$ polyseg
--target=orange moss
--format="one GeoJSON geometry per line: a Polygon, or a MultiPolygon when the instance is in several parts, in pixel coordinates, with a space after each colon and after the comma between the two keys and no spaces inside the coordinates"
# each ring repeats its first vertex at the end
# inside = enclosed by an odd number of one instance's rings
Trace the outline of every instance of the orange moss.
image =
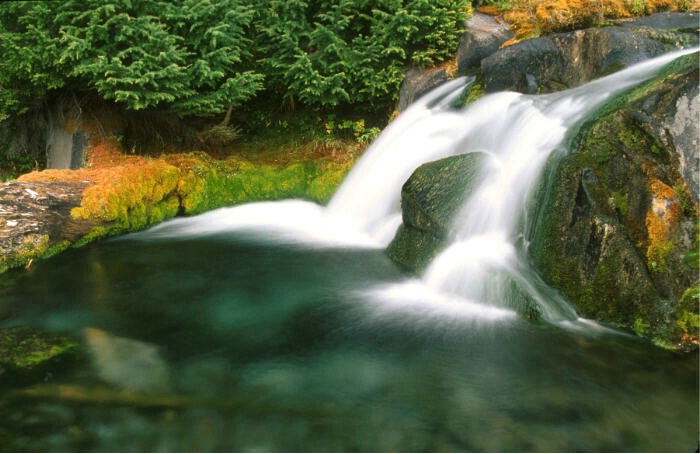
{"type": "Polygon", "coordinates": [[[652,196],[652,203],[646,214],[646,227],[648,240],[647,255],[647,261],[652,269],[664,269],[666,265],[666,258],[673,248],[673,238],[679,227],[682,214],[682,209],[679,197],[675,190],[657,179],[651,178],[649,182],[650,195],[652,196]]]}
{"type": "Polygon", "coordinates": [[[507,12],[504,15],[504,19],[511,24],[511,30],[515,33],[515,37],[503,44],[505,46],[510,45],[522,40],[539,36],[541,32],[538,26],[534,10],[517,8],[507,12]]]}
{"type": "Polygon", "coordinates": [[[481,13],[496,16],[500,15],[503,12],[495,5],[491,4],[489,5],[484,5],[477,8],[477,11],[481,13]]]}
{"type": "Polygon", "coordinates": [[[538,27],[545,33],[554,33],[560,31],[571,30],[588,27],[603,21],[602,2],[594,0],[545,0],[537,5],[535,9],[535,16],[538,27]]]}
{"type": "Polygon", "coordinates": [[[104,138],[97,136],[92,139],[86,154],[86,167],[91,168],[97,168],[118,165],[131,161],[143,159],[137,156],[129,155],[124,154],[120,143],[114,137],[104,138]]]}
{"type": "Polygon", "coordinates": [[[504,2],[500,8],[494,5],[479,8],[478,11],[495,16],[501,14],[511,27],[516,37],[503,45],[509,45],[521,40],[547,34],[594,26],[603,23],[608,20],[641,16],[663,11],[700,11],[700,0],[514,0],[509,3],[504,2]]]}
{"type": "Polygon", "coordinates": [[[177,213],[179,206],[176,189],[180,174],[177,168],[161,160],[141,162],[132,162],[116,167],[104,168],[94,172],[100,176],[94,184],[85,189],[80,206],[73,209],[71,213],[75,218],[89,220],[100,223],[115,223],[117,229],[139,229],[173,216],[177,213]]]}
{"type": "Polygon", "coordinates": [[[118,166],[128,165],[137,166],[148,163],[149,159],[141,156],[127,155],[122,153],[120,144],[113,138],[103,139],[93,139],[90,146],[86,152],[86,167],[74,170],[66,169],[48,169],[40,171],[33,171],[18,177],[17,181],[46,182],[85,182],[98,183],[103,179],[112,175],[105,175],[104,169],[113,169],[118,166]]]}

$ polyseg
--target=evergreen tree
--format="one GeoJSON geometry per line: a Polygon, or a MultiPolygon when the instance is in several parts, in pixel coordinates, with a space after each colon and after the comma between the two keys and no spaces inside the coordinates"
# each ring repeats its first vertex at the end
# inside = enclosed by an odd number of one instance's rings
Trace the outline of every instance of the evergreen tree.
{"type": "Polygon", "coordinates": [[[77,91],[94,90],[104,99],[116,101],[133,110],[167,106],[184,115],[207,116],[224,112],[227,108],[243,103],[261,89],[263,76],[247,67],[251,64],[249,35],[253,17],[251,7],[243,0],[69,0],[65,2],[15,2],[0,4],[0,49],[5,57],[0,65],[0,119],[26,111],[26,103],[50,90],[64,88],[77,91]]]}
{"type": "Polygon", "coordinates": [[[65,82],[64,77],[57,71],[55,65],[60,52],[57,29],[54,23],[54,5],[44,2],[7,2],[0,5],[0,79],[0,122],[14,115],[20,115],[28,110],[50,90],[61,88],[65,82]]]}
{"type": "MultiPolygon", "coordinates": [[[[61,97],[62,92],[74,95],[63,99],[80,100],[85,95],[112,101],[129,110],[167,109],[181,116],[209,117],[225,113],[226,124],[234,107],[249,104],[261,90],[306,108],[326,110],[351,106],[355,110],[385,110],[396,97],[407,66],[430,67],[453,57],[469,7],[468,0],[67,0],[59,1],[21,1],[0,3],[0,135],[14,129],[9,121],[28,111],[46,110],[45,101],[61,97]]],[[[33,115],[39,124],[41,115],[33,115]]]]}
{"type": "Polygon", "coordinates": [[[268,77],[268,87],[276,89],[283,98],[298,100],[311,107],[331,107],[346,104],[371,106],[375,101],[383,103],[396,96],[407,65],[428,67],[450,59],[456,50],[469,9],[469,2],[464,0],[263,0],[257,6],[258,16],[256,23],[256,49],[260,54],[261,71],[268,77]]]}

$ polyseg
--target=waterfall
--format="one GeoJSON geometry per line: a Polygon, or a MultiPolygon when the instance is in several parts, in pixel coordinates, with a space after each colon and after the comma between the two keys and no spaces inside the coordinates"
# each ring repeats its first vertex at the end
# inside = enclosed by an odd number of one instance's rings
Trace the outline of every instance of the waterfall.
{"type": "MultiPolygon", "coordinates": [[[[504,309],[503,316],[514,307],[536,311],[544,320],[569,326],[576,326],[577,314],[557,291],[549,288],[529,265],[523,243],[522,221],[530,198],[551,155],[565,152],[565,140],[569,131],[613,96],[650,78],[669,62],[690,51],[686,50],[665,55],[570,90],[548,95],[528,95],[506,92],[489,95],[461,110],[451,110],[446,102],[433,105],[435,96],[442,96],[449,88],[460,89],[457,81],[431,94],[410,111],[409,125],[400,125],[408,132],[400,137],[392,137],[388,144],[381,142],[368,151],[366,162],[360,162],[356,168],[359,174],[350,176],[328,209],[349,212],[366,223],[365,228],[374,228],[383,221],[392,226],[399,211],[396,197],[400,190],[400,184],[392,191],[385,188],[388,174],[401,174],[403,183],[406,175],[417,167],[413,158],[404,158],[403,152],[419,151],[423,162],[445,156],[471,152],[485,153],[488,157],[477,186],[468,197],[453,223],[448,247],[435,258],[420,279],[369,290],[365,294],[375,301],[397,305],[396,301],[409,301],[422,294],[422,298],[444,306],[445,297],[459,298],[475,309],[469,314],[476,318],[493,318],[493,307],[504,309]],[[350,193],[368,198],[348,200],[350,193]],[[383,156],[390,157],[383,168],[379,167],[383,156]],[[405,165],[411,169],[397,172],[396,167],[405,165]],[[369,197],[371,186],[380,190],[369,197]],[[358,207],[366,207],[366,213],[358,213],[358,207]],[[433,298],[425,298],[426,292],[433,292],[433,298]],[[363,169],[372,165],[371,172],[363,169]]],[[[392,237],[380,228],[378,240],[385,241],[392,237]]]]}
{"type": "Polygon", "coordinates": [[[416,168],[426,162],[469,152],[480,152],[488,156],[477,185],[465,202],[452,227],[450,245],[437,256],[421,278],[363,292],[372,300],[399,310],[430,312],[431,301],[439,306],[438,312],[445,310],[471,318],[501,319],[514,316],[513,300],[527,300],[536,307],[541,316],[548,321],[567,324],[578,319],[576,313],[558,293],[548,287],[530,267],[526,257],[526,234],[522,226],[528,202],[548,160],[555,154],[565,154],[566,139],[569,132],[613,96],[654,76],[663,66],[682,55],[698,51],[693,49],[675,52],[647,61],[573,89],[546,95],[527,95],[509,92],[491,94],[463,108],[452,106],[472,80],[463,77],[444,84],[417,101],[388,126],[364,154],[326,207],[299,200],[258,203],[216,210],[194,218],[169,221],[147,232],[148,237],[201,235],[244,230],[274,241],[358,247],[386,247],[401,222],[400,195],[402,186],[416,168]]]}

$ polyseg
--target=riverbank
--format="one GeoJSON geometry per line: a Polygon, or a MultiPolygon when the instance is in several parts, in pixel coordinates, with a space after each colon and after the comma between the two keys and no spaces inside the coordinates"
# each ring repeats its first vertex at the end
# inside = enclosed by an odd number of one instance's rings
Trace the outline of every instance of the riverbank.
{"type": "Polygon", "coordinates": [[[74,170],[47,170],[25,174],[0,186],[0,197],[2,201],[3,221],[0,240],[0,271],[32,264],[35,260],[51,256],[72,246],[79,246],[96,239],[143,229],[176,216],[194,215],[220,207],[255,201],[299,198],[323,204],[328,200],[361,151],[361,147],[319,151],[311,155],[299,151],[295,159],[275,159],[273,155],[262,155],[256,160],[245,154],[217,159],[204,152],[177,153],[148,157],[123,154],[115,139],[107,139],[92,146],[88,152],[86,167],[74,170]]]}

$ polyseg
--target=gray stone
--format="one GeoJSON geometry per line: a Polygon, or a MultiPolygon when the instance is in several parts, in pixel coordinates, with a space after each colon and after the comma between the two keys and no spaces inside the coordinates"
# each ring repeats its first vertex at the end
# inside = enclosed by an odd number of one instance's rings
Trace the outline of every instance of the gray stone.
{"type": "Polygon", "coordinates": [[[442,84],[448,80],[448,76],[445,69],[435,69],[423,71],[415,68],[409,69],[401,86],[399,94],[398,111],[403,111],[416,100],[433,89],[442,84]]]}
{"type": "MultiPolygon", "coordinates": [[[[499,50],[490,56],[483,59],[481,65],[485,92],[494,92],[508,90],[526,93],[546,93],[574,87],[642,61],[682,47],[698,46],[697,28],[686,28],[655,29],[642,23],[632,22],[618,26],[587,29],[530,39],[499,50]]],[[[667,26],[685,24],[697,18],[697,13],[684,13],[671,19],[657,18],[648,18],[649,25],[657,22],[667,26]]]]}
{"type": "Polygon", "coordinates": [[[32,258],[42,254],[50,247],[77,240],[89,232],[94,225],[90,222],[75,220],[70,213],[71,209],[80,205],[83,191],[88,183],[44,182],[30,182],[12,181],[0,185],[0,270],[25,264],[32,258]]]}
{"type": "Polygon", "coordinates": [[[514,33],[509,30],[509,25],[491,16],[478,12],[474,12],[473,16],[466,22],[466,29],[461,39],[457,53],[458,67],[458,73],[463,74],[472,69],[479,69],[482,59],[494,53],[508,40],[514,38],[514,33]]]}
{"type": "Polygon", "coordinates": [[[686,176],[689,167],[697,169],[697,137],[697,107],[691,107],[698,96],[698,70],[696,54],[679,59],[669,71],[635,89],[613,108],[593,120],[585,126],[574,143],[576,151],[550,169],[547,196],[539,203],[540,209],[530,250],[535,263],[545,281],[562,292],[582,316],[622,327],[665,346],[680,349],[697,349],[697,332],[684,321],[690,314],[697,314],[697,300],[688,297],[697,282],[697,265],[689,261],[690,254],[697,251],[697,237],[688,232],[688,225],[697,225],[697,198],[691,194],[698,175],[686,176]],[[695,125],[690,124],[694,115],[695,125]]]}

